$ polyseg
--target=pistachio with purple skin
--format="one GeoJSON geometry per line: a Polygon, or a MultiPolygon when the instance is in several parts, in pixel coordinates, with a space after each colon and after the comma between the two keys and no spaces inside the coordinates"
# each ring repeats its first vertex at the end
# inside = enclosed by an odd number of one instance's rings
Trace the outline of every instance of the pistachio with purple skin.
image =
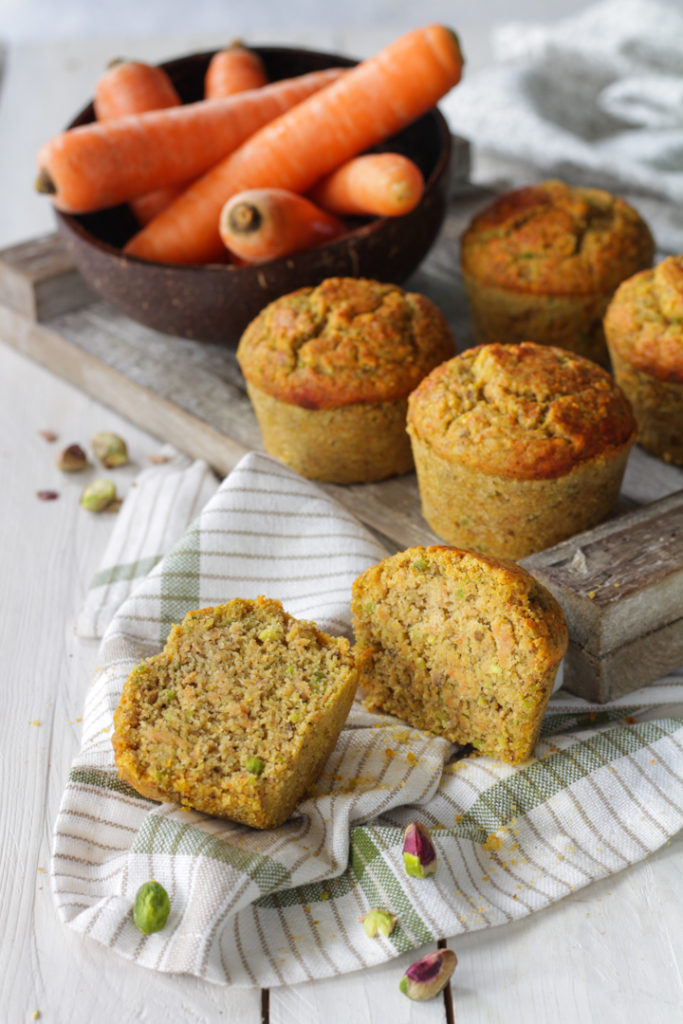
{"type": "Polygon", "coordinates": [[[399,984],[400,991],[411,999],[418,1001],[426,1001],[436,996],[444,989],[455,969],[457,962],[456,954],[452,950],[445,948],[428,954],[410,966],[403,976],[399,984]]]}
{"type": "Polygon", "coordinates": [[[436,852],[428,830],[420,822],[413,822],[405,828],[403,850],[403,859],[406,872],[409,876],[417,878],[425,878],[435,873],[437,866],[436,852]]]}
{"type": "Polygon", "coordinates": [[[74,443],[63,449],[58,455],[56,461],[57,468],[64,472],[76,472],[84,469],[87,465],[87,457],[85,452],[80,445],[74,443]]]}

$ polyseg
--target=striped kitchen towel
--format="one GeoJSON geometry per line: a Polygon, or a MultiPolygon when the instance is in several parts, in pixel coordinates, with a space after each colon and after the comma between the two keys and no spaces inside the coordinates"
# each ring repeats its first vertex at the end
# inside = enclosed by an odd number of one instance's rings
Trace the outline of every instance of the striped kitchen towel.
{"type": "MultiPolygon", "coordinates": [[[[313,619],[328,632],[351,635],[349,594],[354,577],[386,554],[374,536],[322,490],[263,454],[252,453],[242,460],[171,549],[141,580],[126,572],[128,593],[102,638],[100,665],[86,699],[82,747],[71,769],[54,832],[51,878],[59,915],[70,927],[140,964],[166,972],[184,972],[221,984],[268,987],[335,975],[374,965],[427,943],[519,919],[640,860],[669,841],[683,823],[683,677],[672,676],[610,705],[595,707],[561,692],[552,697],[535,758],[516,768],[485,757],[461,757],[451,744],[355,706],[315,790],[282,827],[263,832],[141,797],[118,778],[111,748],[112,717],[128,672],[143,657],[159,651],[171,626],[190,609],[261,594],[279,598],[294,616],[313,619]],[[436,874],[423,881],[406,876],[401,858],[403,827],[417,818],[431,829],[439,860],[436,874]],[[136,930],[130,910],[138,886],[151,878],[162,882],[170,896],[172,912],[163,931],[147,936],[136,930]],[[377,905],[395,912],[399,923],[389,938],[368,939],[358,918],[377,905]]],[[[130,519],[117,538],[123,566],[130,564],[125,532],[146,529],[149,524],[130,519]]]]}

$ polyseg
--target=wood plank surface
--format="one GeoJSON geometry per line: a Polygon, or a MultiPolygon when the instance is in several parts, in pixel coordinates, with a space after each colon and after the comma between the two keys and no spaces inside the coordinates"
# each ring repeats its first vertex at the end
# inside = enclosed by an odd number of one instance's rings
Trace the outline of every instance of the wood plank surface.
{"type": "Polygon", "coordinates": [[[551,590],[562,606],[569,624],[570,644],[564,663],[563,685],[569,692],[603,704],[677,669],[683,662],[683,490],[605,523],[524,560],[525,567],[551,590]]]}

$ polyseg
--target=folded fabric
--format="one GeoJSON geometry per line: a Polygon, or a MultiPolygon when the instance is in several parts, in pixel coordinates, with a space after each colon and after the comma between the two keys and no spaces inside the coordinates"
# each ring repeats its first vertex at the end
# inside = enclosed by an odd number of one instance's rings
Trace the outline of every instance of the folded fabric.
{"type": "MultiPolygon", "coordinates": [[[[327,632],[351,635],[350,591],[356,576],[387,553],[372,534],[326,493],[265,455],[251,453],[238,464],[183,535],[145,577],[136,581],[102,637],[99,667],[86,700],[81,749],[73,764],[54,829],[51,880],[59,916],[74,930],[149,968],[190,974],[221,984],[269,987],[340,974],[375,965],[434,940],[517,920],[641,859],[667,842],[683,824],[683,678],[673,676],[609,706],[595,707],[560,692],[552,698],[535,758],[516,768],[485,757],[460,758],[451,744],[355,705],[316,788],[284,826],[264,833],[172,805],[145,800],[118,778],[111,746],[112,717],[127,675],[140,659],[160,650],[170,627],[190,609],[261,594],[279,598],[293,616],[314,619],[327,632]],[[438,856],[437,874],[423,880],[407,876],[402,863],[403,829],[417,818],[430,828],[438,856]],[[154,878],[168,890],[172,911],[163,931],[144,936],[134,926],[131,910],[137,887],[154,878]],[[358,917],[378,905],[396,913],[399,924],[388,938],[368,939],[358,917]]],[[[138,487],[159,487],[150,474],[138,487]]]]}
{"type": "MultiPolygon", "coordinates": [[[[492,37],[497,63],[465,80],[442,101],[442,108],[453,130],[487,153],[525,161],[546,176],[554,175],[577,184],[590,184],[616,191],[661,198],[674,205],[683,202],[683,176],[680,157],[683,150],[683,10],[652,0],[607,0],[548,27],[516,23],[500,27],[492,37]]],[[[675,232],[664,222],[660,249],[683,249],[683,224],[677,223],[675,232]]]]}
{"type": "Polygon", "coordinates": [[[83,639],[100,639],[112,618],[138,581],[143,579],[182,535],[216,489],[218,482],[210,467],[202,460],[193,461],[166,444],[158,454],[159,462],[151,465],[140,473],[122,505],[105,551],[102,564],[90,583],[86,599],[77,619],[76,632],[83,639]]]}

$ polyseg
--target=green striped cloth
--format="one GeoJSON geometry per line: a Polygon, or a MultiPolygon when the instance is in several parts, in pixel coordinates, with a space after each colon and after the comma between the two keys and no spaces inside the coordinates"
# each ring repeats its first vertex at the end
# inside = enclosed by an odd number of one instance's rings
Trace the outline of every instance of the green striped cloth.
{"type": "Polygon", "coordinates": [[[87,696],[81,749],[73,765],[54,830],[51,877],[59,914],[74,930],[147,967],[195,975],[220,984],[269,987],[340,974],[379,964],[423,944],[519,919],[640,860],[669,841],[683,822],[683,676],[671,676],[608,706],[592,706],[559,691],[552,698],[535,758],[516,768],[485,757],[459,758],[451,744],[355,706],[315,791],[284,826],[266,833],[144,798],[118,779],[111,747],[112,716],[129,670],[142,658],[159,650],[170,627],[190,609],[263,593],[280,599],[294,616],[313,619],[328,632],[350,634],[350,586],[357,575],[386,554],[373,535],[322,490],[266,456],[254,453],[246,456],[216,491],[206,468],[193,464],[154,467],[126,499],[132,510],[118,522],[107,554],[118,553],[119,565],[108,564],[95,580],[81,625],[107,622],[98,670],[87,696]],[[208,485],[216,492],[164,557],[139,553],[157,551],[149,517],[159,516],[159,487],[169,472],[179,473],[173,498],[189,511],[208,485]],[[417,818],[431,829],[439,860],[436,875],[421,881],[404,874],[401,853],[404,826],[417,818]],[[147,937],[135,929],[130,909],[139,884],[158,879],[170,894],[172,909],[165,929],[147,937]],[[396,913],[399,924],[389,938],[368,939],[358,919],[375,906],[396,913]],[[122,604],[112,615],[112,583],[122,604]]]}

